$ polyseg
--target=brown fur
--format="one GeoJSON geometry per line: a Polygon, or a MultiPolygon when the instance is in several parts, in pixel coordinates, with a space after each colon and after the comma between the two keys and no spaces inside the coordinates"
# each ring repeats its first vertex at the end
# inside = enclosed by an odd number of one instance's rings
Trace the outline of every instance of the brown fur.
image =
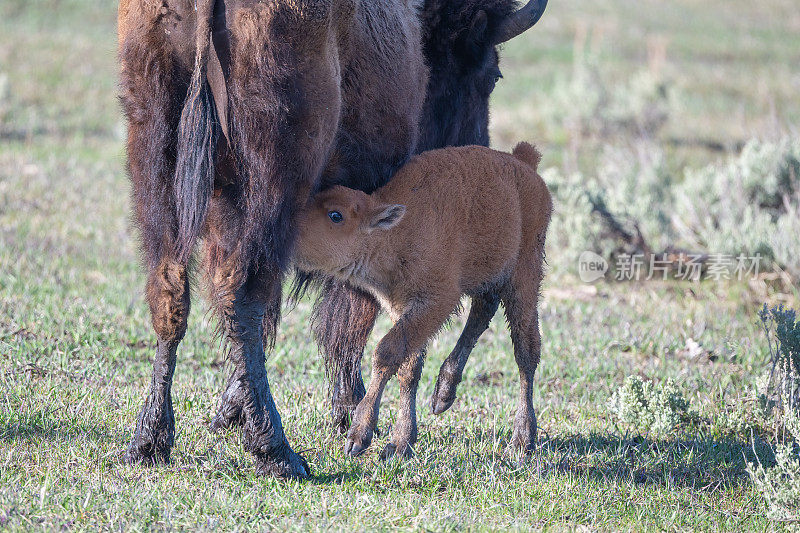
{"type": "Polygon", "coordinates": [[[543,274],[544,240],[552,209],[551,196],[536,170],[541,156],[532,146],[520,142],[512,155],[477,146],[441,149],[419,155],[398,171],[389,184],[371,194],[337,186],[316,196],[301,217],[300,233],[295,260],[301,269],[319,271],[373,294],[392,318],[394,326],[379,343],[373,357],[373,376],[363,400],[358,405],[348,437],[348,451],[356,455],[369,445],[375,425],[381,396],[388,379],[399,371],[402,393],[401,412],[387,452],[407,454],[416,439],[415,395],[425,346],[457,307],[463,294],[478,296],[497,290],[505,307],[521,377],[521,389],[514,429],[514,443],[527,451],[535,445],[536,424],[531,401],[532,380],[539,358],[540,343],[537,307],[539,288],[543,274]],[[344,219],[338,223],[329,217],[337,211],[344,219]]]}
{"type": "Polygon", "coordinates": [[[165,260],[155,269],[151,272],[147,285],[147,299],[150,305],[153,328],[159,337],[166,340],[181,340],[185,334],[190,305],[187,273],[185,267],[173,261],[165,260]]]}

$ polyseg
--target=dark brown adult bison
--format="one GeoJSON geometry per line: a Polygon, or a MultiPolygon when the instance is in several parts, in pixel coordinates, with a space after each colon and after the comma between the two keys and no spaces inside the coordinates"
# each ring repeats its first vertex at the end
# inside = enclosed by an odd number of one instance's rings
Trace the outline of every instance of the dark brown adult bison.
{"type": "MultiPolygon", "coordinates": [[[[312,191],[338,183],[371,191],[381,185],[418,149],[452,144],[487,143],[488,97],[499,74],[495,46],[536,23],[546,0],[534,0],[517,12],[513,0],[427,1],[423,7],[410,0],[121,0],[119,7],[121,98],[128,121],[128,162],[147,275],[146,293],[157,341],[151,387],[126,456],[127,462],[167,462],[175,434],[170,391],[178,346],[186,330],[189,307],[189,268],[198,239],[203,241],[202,266],[234,369],[213,426],[241,423],[244,447],[255,455],[257,472],[286,477],[305,477],[310,473],[305,460],[288,446],[270,391],[265,368],[265,345],[272,343],[279,318],[282,282],[294,240],[296,215],[312,191]]],[[[328,285],[318,315],[318,336],[330,368],[337,368],[335,415],[340,423],[348,419],[348,410],[363,393],[358,364],[378,307],[372,299],[344,286],[328,285]]]]}

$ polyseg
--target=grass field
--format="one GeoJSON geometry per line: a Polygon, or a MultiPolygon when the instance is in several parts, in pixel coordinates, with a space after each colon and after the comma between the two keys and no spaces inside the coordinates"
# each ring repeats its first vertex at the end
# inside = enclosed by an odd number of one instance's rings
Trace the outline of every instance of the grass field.
{"type": "MultiPolygon", "coordinates": [[[[587,527],[593,530],[762,530],[780,526],[765,518],[765,504],[744,470],[755,451],[769,462],[768,434],[734,423],[752,403],[752,384],[764,371],[769,349],[756,315],[763,302],[798,303],[798,285],[662,282],[582,284],[570,271],[555,272],[546,280],[541,309],[544,354],[533,392],[540,426],[539,451],[522,463],[506,451],[517,390],[516,369],[504,323],[498,316],[475,349],[454,407],[438,418],[427,407],[438,367],[455,342],[464,318],[455,321],[431,346],[421,386],[421,437],[412,461],[382,463],[374,452],[354,460],[342,455],[343,442],[328,426],[323,368],[308,328],[310,300],[287,311],[267,371],[291,444],[306,455],[315,475],[306,483],[257,478],[236,434],[211,435],[206,428],[229,371],[203,304],[194,305],[189,332],[181,347],[173,392],[178,432],[171,465],[157,468],[130,467],[119,464],[149,382],[154,339],[142,293],[144,279],[129,218],[128,185],[124,170],[124,126],[115,95],[115,3],[108,0],[1,0],[0,5],[0,529],[375,529],[476,530],[587,527]],[[696,421],[664,435],[641,434],[620,424],[609,412],[606,402],[630,374],[658,381],[673,378],[698,414],[696,421]]],[[[504,77],[493,98],[494,144],[504,148],[523,138],[541,143],[545,164],[590,172],[603,143],[578,138],[565,121],[570,109],[559,93],[585,58],[597,66],[611,90],[645,71],[675,94],[668,121],[651,140],[665,151],[672,168],[716,162],[746,139],[796,133],[800,118],[800,13],[794,0],[573,1],[553,0],[539,27],[505,47],[502,65],[504,77]]],[[[381,448],[396,405],[396,384],[389,384],[375,449],[381,448]]],[[[616,131],[608,142],[628,142],[625,131],[616,131]]],[[[388,329],[383,318],[374,338],[388,329]]]]}

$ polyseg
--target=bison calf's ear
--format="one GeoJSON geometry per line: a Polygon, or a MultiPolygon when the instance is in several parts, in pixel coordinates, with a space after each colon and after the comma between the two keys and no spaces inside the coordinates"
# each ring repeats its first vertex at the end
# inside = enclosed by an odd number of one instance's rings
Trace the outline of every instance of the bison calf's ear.
{"type": "Polygon", "coordinates": [[[368,231],[371,231],[377,229],[389,229],[397,225],[404,215],[406,211],[406,206],[398,204],[394,204],[392,205],[382,205],[377,207],[371,214],[368,231]]]}

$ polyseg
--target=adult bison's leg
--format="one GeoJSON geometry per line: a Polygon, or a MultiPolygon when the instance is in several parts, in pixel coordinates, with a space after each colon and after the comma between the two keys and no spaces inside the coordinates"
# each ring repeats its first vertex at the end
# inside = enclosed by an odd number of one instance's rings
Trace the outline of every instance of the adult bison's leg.
{"type": "Polygon", "coordinates": [[[237,262],[234,255],[223,263],[212,267],[210,276],[229,351],[229,356],[234,365],[234,385],[228,387],[228,403],[241,407],[242,439],[245,450],[254,454],[257,474],[268,474],[283,478],[306,477],[311,473],[305,460],[291,449],[284,433],[280,417],[272,397],[265,366],[264,325],[266,312],[274,312],[275,303],[281,300],[281,272],[260,269],[246,277],[243,283],[238,282],[237,262]]]}
{"type": "Polygon", "coordinates": [[[361,360],[370,334],[373,328],[380,308],[375,299],[367,293],[338,282],[332,282],[326,285],[322,298],[315,312],[314,330],[317,341],[323,353],[328,376],[332,383],[331,413],[334,426],[340,433],[345,434],[350,426],[354,410],[366,394],[361,371],[361,360]]]}
{"type": "Polygon", "coordinates": [[[186,330],[187,318],[189,310],[189,288],[185,265],[169,260],[165,260],[156,268],[151,270],[147,284],[147,298],[150,306],[153,326],[157,335],[157,344],[150,390],[139,416],[134,437],[125,455],[125,460],[129,463],[148,462],[153,463],[168,462],[175,432],[171,395],[171,386],[176,360],[177,348],[186,330]]]}
{"type": "MultiPolygon", "coordinates": [[[[345,434],[350,426],[354,410],[366,393],[362,377],[361,364],[365,347],[379,312],[379,305],[371,295],[342,283],[331,282],[325,285],[320,302],[315,310],[314,323],[314,333],[323,355],[328,377],[331,381],[331,415],[334,428],[341,434],[345,434]]],[[[220,400],[217,412],[210,424],[212,431],[243,425],[241,376],[235,369],[220,400]]],[[[270,322],[269,317],[279,313],[279,309],[267,314],[265,322],[265,339],[272,338],[268,331],[270,322]]]]}
{"type": "MultiPolygon", "coordinates": [[[[235,368],[220,399],[218,409],[210,424],[210,429],[215,432],[234,427],[242,427],[245,422],[243,408],[243,404],[245,396],[243,371],[239,368],[235,368]]],[[[277,321],[280,316],[280,299],[276,299],[266,310],[262,324],[263,330],[263,342],[266,347],[275,341],[277,321]]]]}
{"type": "Polygon", "coordinates": [[[127,148],[129,173],[132,181],[133,201],[148,272],[146,294],[157,339],[150,390],[139,416],[134,437],[125,455],[125,460],[130,463],[168,462],[174,439],[174,419],[170,392],[178,345],[185,334],[189,307],[189,286],[186,263],[177,259],[176,241],[177,225],[172,183],[175,169],[176,133],[180,112],[180,104],[186,91],[186,81],[181,79],[173,57],[165,44],[153,33],[128,38],[121,48],[121,98],[129,124],[127,148]]]}
{"type": "Polygon", "coordinates": [[[233,371],[225,390],[220,398],[219,405],[217,412],[210,423],[210,427],[211,431],[216,432],[233,427],[238,427],[242,426],[244,422],[242,401],[244,396],[244,392],[242,388],[242,375],[238,368],[233,371]]]}

